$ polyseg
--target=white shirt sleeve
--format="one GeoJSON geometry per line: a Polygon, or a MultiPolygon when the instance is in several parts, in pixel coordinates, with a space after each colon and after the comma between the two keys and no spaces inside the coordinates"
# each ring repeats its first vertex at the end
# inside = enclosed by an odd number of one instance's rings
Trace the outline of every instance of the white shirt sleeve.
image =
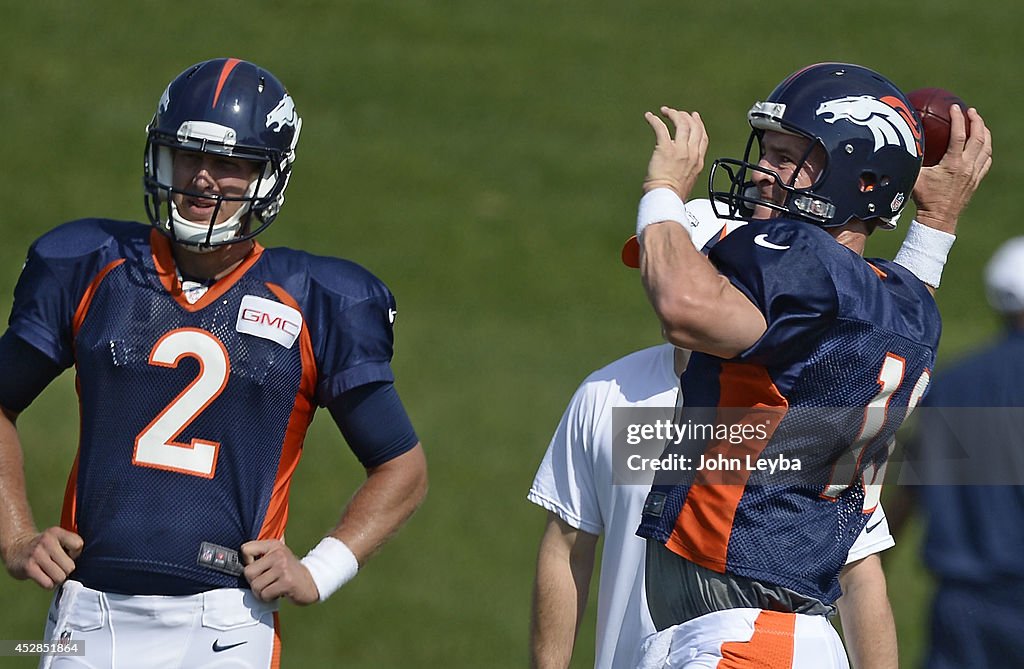
{"type": "Polygon", "coordinates": [[[576,391],[560,422],[541,463],[527,497],[530,501],[556,514],[571,526],[595,535],[603,533],[604,524],[596,490],[593,455],[593,398],[585,382],[576,391]]]}
{"type": "Polygon", "coordinates": [[[846,565],[873,554],[878,553],[895,545],[895,541],[890,532],[886,517],[880,501],[871,516],[849,551],[846,565]]]}

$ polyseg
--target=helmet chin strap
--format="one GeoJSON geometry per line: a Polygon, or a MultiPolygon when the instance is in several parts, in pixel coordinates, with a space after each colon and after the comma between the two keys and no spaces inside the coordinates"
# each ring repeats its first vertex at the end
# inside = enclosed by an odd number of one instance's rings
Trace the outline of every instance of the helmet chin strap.
{"type": "MultiPolygon", "coordinates": [[[[173,199],[169,199],[170,225],[176,242],[189,247],[190,251],[197,253],[209,253],[238,235],[242,225],[242,219],[250,210],[251,201],[245,201],[233,215],[220,223],[211,226],[207,224],[190,221],[181,216],[178,211],[173,199]],[[210,243],[217,246],[205,246],[208,234],[210,243]]],[[[211,218],[215,220],[224,201],[219,199],[211,218]]],[[[249,190],[254,186],[251,183],[249,190]]]]}

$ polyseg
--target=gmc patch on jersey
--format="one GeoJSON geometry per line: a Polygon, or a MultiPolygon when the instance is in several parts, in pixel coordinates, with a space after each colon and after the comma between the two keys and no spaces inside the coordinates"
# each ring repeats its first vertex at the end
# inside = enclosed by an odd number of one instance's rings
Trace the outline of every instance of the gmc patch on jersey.
{"type": "Polygon", "coordinates": [[[236,322],[236,331],[271,340],[290,349],[301,331],[302,319],[300,312],[293,308],[275,301],[252,295],[245,295],[242,299],[236,322]]]}

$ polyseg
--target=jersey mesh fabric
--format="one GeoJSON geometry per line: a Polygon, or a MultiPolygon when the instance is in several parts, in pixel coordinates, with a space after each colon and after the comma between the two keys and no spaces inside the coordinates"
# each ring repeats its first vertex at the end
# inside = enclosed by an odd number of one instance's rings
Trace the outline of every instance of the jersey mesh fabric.
{"type": "Polygon", "coordinates": [[[781,455],[801,460],[801,470],[782,476],[783,486],[771,484],[781,476],[764,471],[753,474],[738,508],[728,548],[728,571],[752,578],[762,578],[831,604],[840,594],[837,577],[849,551],[870,516],[864,508],[864,488],[858,483],[866,466],[882,464],[888,455],[888,442],[904,419],[914,383],[932,363],[929,348],[861,322],[839,322],[832,334],[810,360],[788,396],[793,403],[765,451],[763,458],[781,455]],[[865,407],[879,391],[878,370],[887,354],[894,354],[906,360],[905,379],[889,400],[882,430],[866,444],[859,463],[854,462],[850,445],[855,441],[865,420],[865,407]],[[851,484],[833,499],[822,496],[834,472],[838,482],[851,484]]]}
{"type": "Polygon", "coordinates": [[[76,341],[83,430],[77,483],[79,496],[90,504],[79,506],[76,520],[80,533],[90,538],[76,569],[79,579],[96,589],[143,593],[239,586],[240,579],[196,566],[200,542],[207,541],[234,548],[257,536],[270,501],[285,436],[302,373],[302,362],[297,342],[290,350],[270,340],[235,332],[235,317],[241,295],[275,298],[260,282],[245,276],[219,300],[195,313],[187,312],[164,291],[155,277],[130,264],[113,269],[97,291],[76,341]],[[195,439],[219,443],[214,479],[132,464],[135,440],[203,371],[198,358],[184,355],[173,368],[149,364],[150,353],[162,336],[190,327],[213,336],[227,351],[231,366],[225,388],[177,435],[175,442],[188,445],[195,439]],[[163,584],[155,572],[174,577],[163,584]],[[113,582],[105,582],[114,571],[122,572],[113,582]]]}

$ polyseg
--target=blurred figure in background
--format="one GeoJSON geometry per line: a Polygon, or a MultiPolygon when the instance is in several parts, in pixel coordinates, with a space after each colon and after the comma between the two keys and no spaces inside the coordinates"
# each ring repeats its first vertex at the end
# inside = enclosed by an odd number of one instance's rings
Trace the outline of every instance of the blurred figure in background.
{"type": "Polygon", "coordinates": [[[925,525],[923,559],[937,582],[931,610],[930,643],[925,666],[930,669],[1009,668],[1024,664],[1024,508],[1024,419],[1024,261],[1024,237],[1013,238],[1000,247],[989,262],[985,275],[989,304],[1001,315],[1006,329],[1000,338],[956,364],[937,373],[931,390],[923,402],[915,436],[908,446],[908,461],[921,468],[915,486],[900,485],[890,507],[894,534],[901,530],[916,506],[925,525]]]}

